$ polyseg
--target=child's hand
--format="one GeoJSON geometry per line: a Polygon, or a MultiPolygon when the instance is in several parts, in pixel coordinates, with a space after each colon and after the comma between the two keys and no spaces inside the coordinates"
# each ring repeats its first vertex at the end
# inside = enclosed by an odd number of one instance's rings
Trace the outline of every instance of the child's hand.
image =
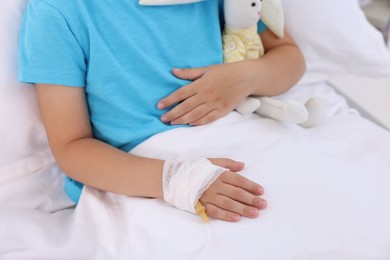
{"type": "Polygon", "coordinates": [[[182,87],[163,99],[158,104],[158,108],[163,109],[167,108],[177,103],[179,104],[161,117],[161,120],[166,123],[177,124],[203,125],[213,121],[225,115],[234,109],[242,99],[250,94],[250,88],[247,78],[238,63],[233,63],[229,64],[220,64],[207,67],[190,69],[173,69],[173,74],[177,77],[183,79],[191,80],[194,82],[182,87]]]}
{"type": "Polygon", "coordinates": [[[221,174],[202,195],[200,198],[201,203],[206,207],[206,212],[208,216],[227,221],[234,222],[239,221],[241,216],[252,218],[258,217],[259,211],[265,209],[267,205],[266,201],[260,197],[264,192],[263,188],[258,184],[234,172],[242,169],[244,165],[230,160],[222,159],[209,159],[213,164],[230,169],[232,171],[227,171],[221,174]]]}

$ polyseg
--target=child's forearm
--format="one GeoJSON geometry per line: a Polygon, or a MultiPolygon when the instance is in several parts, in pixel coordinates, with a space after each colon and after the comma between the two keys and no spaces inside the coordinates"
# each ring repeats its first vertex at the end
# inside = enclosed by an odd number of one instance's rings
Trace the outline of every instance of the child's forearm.
{"type": "Polygon", "coordinates": [[[238,68],[244,74],[246,74],[246,78],[250,81],[248,85],[250,88],[250,92],[252,95],[263,96],[275,96],[284,93],[297,83],[302,76],[306,69],[303,57],[299,49],[293,45],[281,45],[270,50],[260,59],[244,61],[238,68]]]}
{"type": "Polygon", "coordinates": [[[160,160],[140,157],[131,155],[95,139],[89,138],[83,138],[71,142],[64,147],[61,152],[56,154],[56,158],[62,170],[70,177],[85,184],[102,190],[129,196],[163,198],[162,183],[162,171],[164,162],[160,160]]]}
{"type": "Polygon", "coordinates": [[[102,190],[133,196],[153,197],[162,198],[162,177],[163,161],[138,157],[129,154],[93,138],[84,88],[53,85],[37,84],[37,93],[42,117],[50,145],[57,162],[63,171],[70,177],[78,181],[102,190]]]}

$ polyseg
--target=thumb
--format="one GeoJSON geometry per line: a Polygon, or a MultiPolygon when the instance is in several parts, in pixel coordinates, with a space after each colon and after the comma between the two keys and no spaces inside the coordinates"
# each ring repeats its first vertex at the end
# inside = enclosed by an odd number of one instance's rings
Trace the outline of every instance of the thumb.
{"type": "Polygon", "coordinates": [[[178,78],[188,80],[195,80],[201,77],[205,74],[208,69],[208,67],[201,67],[199,68],[175,68],[172,70],[172,74],[178,78]]]}
{"type": "Polygon", "coordinates": [[[237,172],[243,169],[245,165],[243,162],[241,162],[225,158],[209,158],[210,162],[215,165],[225,168],[226,168],[233,172],[237,172]]]}

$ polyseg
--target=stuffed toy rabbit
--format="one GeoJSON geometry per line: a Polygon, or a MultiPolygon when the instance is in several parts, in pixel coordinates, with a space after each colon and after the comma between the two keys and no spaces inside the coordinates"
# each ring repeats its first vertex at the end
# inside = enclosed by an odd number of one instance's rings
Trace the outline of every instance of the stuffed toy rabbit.
{"type": "MultiPolygon", "coordinates": [[[[256,59],[264,55],[264,49],[257,29],[257,25],[260,19],[277,37],[282,38],[284,31],[284,17],[282,3],[278,0],[224,0],[224,9],[225,27],[223,33],[223,42],[224,62],[228,63],[250,59],[256,59]]],[[[247,97],[235,108],[238,112],[245,114],[254,112],[260,115],[289,123],[299,123],[303,126],[308,127],[316,125],[321,121],[322,117],[323,102],[320,98],[314,97],[308,100],[305,104],[292,100],[281,101],[270,97],[247,97]]]]}

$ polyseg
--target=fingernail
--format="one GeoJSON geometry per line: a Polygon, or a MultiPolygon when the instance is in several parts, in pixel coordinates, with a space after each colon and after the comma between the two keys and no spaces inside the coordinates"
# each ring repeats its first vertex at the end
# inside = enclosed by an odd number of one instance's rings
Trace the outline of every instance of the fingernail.
{"type": "Polygon", "coordinates": [[[163,103],[158,103],[157,107],[160,109],[164,109],[164,107],[165,107],[163,103]]]}
{"type": "Polygon", "coordinates": [[[173,121],[169,124],[173,125],[177,125],[178,123],[175,121],[173,121]]]}
{"type": "Polygon", "coordinates": [[[236,214],[231,217],[232,221],[239,221],[241,217],[240,215],[236,214]]]}
{"type": "Polygon", "coordinates": [[[268,202],[264,201],[260,204],[260,209],[262,209],[262,210],[266,208],[267,207],[267,203],[268,202]]]}
{"type": "Polygon", "coordinates": [[[258,188],[258,193],[263,194],[264,193],[264,189],[261,187],[258,188]]]}
{"type": "Polygon", "coordinates": [[[255,202],[254,205],[256,208],[262,210],[266,208],[267,206],[267,202],[264,200],[258,198],[255,202]]]}
{"type": "Polygon", "coordinates": [[[161,119],[161,121],[165,123],[165,122],[169,121],[168,120],[166,116],[162,116],[161,119]]]}
{"type": "Polygon", "coordinates": [[[253,216],[258,216],[259,212],[259,210],[255,209],[251,209],[250,213],[252,217],[253,216]]]}

